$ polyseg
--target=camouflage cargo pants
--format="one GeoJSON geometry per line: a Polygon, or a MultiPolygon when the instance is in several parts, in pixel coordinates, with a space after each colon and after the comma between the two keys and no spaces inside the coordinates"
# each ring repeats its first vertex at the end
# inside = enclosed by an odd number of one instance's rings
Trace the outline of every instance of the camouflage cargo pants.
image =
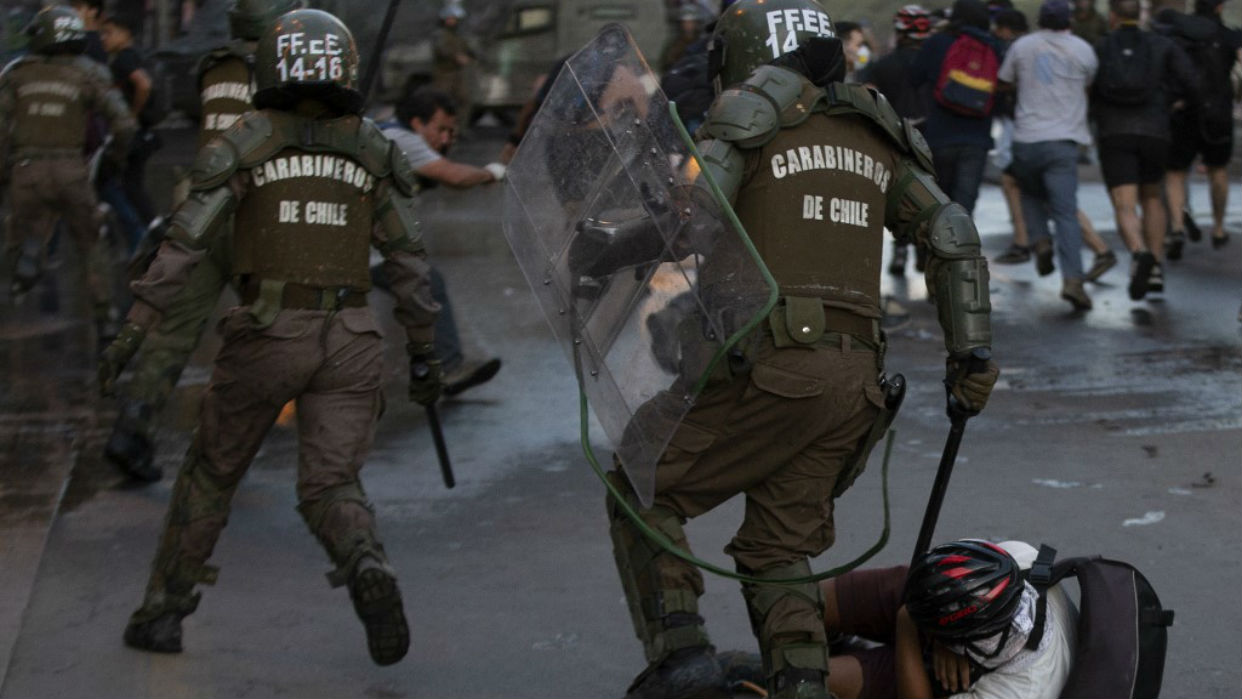
{"type": "Polygon", "coordinates": [[[101,219],[94,190],[90,182],[87,164],[81,157],[71,154],[34,157],[17,157],[12,169],[9,202],[10,211],[5,242],[5,259],[14,266],[26,242],[38,249],[37,267],[41,271],[45,266],[47,250],[58,220],[63,220],[81,258],[81,265],[85,272],[87,289],[96,307],[111,304],[109,270],[104,249],[100,242],[101,219]]]}
{"type": "Polygon", "coordinates": [[[153,618],[170,609],[193,609],[190,592],[196,583],[213,583],[216,571],[206,563],[227,521],[232,497],[266,435],[288,401],[296,402],[299,443],[297,482],[298,510],[338,568],[329,576],[334,585],[344,584],[354,565],[367,554],[385,564],[386,560],[375,532],[374,517],[359,480],[359,473],[373,440],[375,422],[381,410],[382,343],[377,323],[368,308],[349,308],[335,313],[306,310],[282,310],[271,327],[256,329],[245,307],[233,309],[218,325],[224,343],[203,401],[198,432],[177,478],[143,606],[133,617],[137,621],[153,618]]]}

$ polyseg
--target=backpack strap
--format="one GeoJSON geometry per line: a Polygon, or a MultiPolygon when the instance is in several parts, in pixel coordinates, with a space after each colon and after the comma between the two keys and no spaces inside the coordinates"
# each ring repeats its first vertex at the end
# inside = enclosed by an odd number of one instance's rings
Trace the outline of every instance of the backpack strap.
{"type": "Polygon", "coordinates": [[[1060,575],[1055,574],[1053,565],[1056,555],[1056,549],[1041,543],[1035,560],[1027,573],[1027,580],[1035,587],[1037,594],[1036,610],[1033,629],[1029,635],[1025,648],[1029,650],[1036,650],[1043,638],[1047,612],[1047,590],[1069,572],[1065,566],[1058,566],[1060,575]]]}

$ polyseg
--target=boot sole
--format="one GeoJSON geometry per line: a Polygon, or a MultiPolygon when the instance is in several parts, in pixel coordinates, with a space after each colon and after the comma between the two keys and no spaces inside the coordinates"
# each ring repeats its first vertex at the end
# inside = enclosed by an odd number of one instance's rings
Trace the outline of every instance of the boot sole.
{"type": "Polygon", "coordinates": [[[396,580],[392,576],[380,569],[369,569],[361,572],[351,587],[351,596],[357,613],[366,628],[369,652],[374,662],[382,666],[390,665],[399,661],[406,655],[409,645],[409,630],[396,580]]]}

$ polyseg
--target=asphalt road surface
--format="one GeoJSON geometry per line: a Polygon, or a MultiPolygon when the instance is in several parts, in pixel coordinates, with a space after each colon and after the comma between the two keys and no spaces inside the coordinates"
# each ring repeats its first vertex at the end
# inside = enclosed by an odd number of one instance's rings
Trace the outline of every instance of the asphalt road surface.
{"type": "MultiPolygon", "coordinates": [[[[145,488],[129,484],[100,457],[116,404],[96,398],[85,302],[72,276],[73,250],[62,250],[60,270],[17,309],[0,309],[0,695],[9,699],[48,697],[618,697],[643,664],[613,567],[601,486],[582,457],[575,381],[500,233],[501,185],[463,192],[436,190],[425,195],[425,228],[432,253],[447,279],[470,356],[502,356],[505,366],[494,380],[440,406],[459,486],[443,488],[423,410],[406,402],[404,350],[382,295],[373,303],[390,330],[388,403],[363,480],[376,507],[385,546],[401,579],[414,639],[409,657],[391,668],[374,667],[345,591],[330,589],[323,575],[331,566],[295,511],[296,434],[288,426],[274,429],[235,498],[232,518],[213,559],[222,574],[185,625],[185,653],[173,657],[140,653],[120,643],[126,618],[139,602],[169,494],[218,340],[205,341],[167,413],[158,449],[165,480],[145,488]]],[[[1077,315],[1058,297],[1059,277],[1039,278],[1031,265],[992,267],[996,359],[1004,374],[986,412],[969,423],[935,540],[968,536],[1050,543],[1066,555],[1099,553],[1131,562],[1146,574],[1175,616],[1165,673],[1165,697],[1235,697],[1242,693],[1242,598],[1239,594],[1242,447],[1242,357],[1238,316],[1242,293],[1242,189],[1234,178],[1229,223],[1236,239],[1222,250],[1191,243],[1183,260],[1166,266],[1166,293],[1135,304],[1126,297],[1126,259],[1090,289],[1096,310],[1077,315]]],[[[911,271],[904,281],[886,277],[885,287],[909,309],[910,323],[891,333],[888,367],[910,380],[891,465],[892,535],[875,566],[907,562],[948,428],[943,406],[943,344],[920,277],[911,271]]],[[[821,570],[852,558],[875,542],[882,528],[879,455],[858,483],[837,503],[838,544],[813,564],[821,570]]],[[[754,647],[737,585],[709,575],[702,609],[720,649],[754,647]]],[[[732,568],[721,550],[741,519],[737,498],[686,527],[697,554],[732,568]]],[[[999,191],[988,185],[976,212],[989,258],[1008,245],[1009,223],[999,191]]],[[[1081,206],[1120,253],[1103,187],[1085,167],[1081,206]]],[[[498,135],[481,128],[457,153],[465,161],[485,164],[500,148],[498,135]]],[[[1203,225],[1208,209],[1205,184],[1196,176],[1191,199],[1203,225]]],[[[170,133],[164,165],[185,157],[186,139],[170,133]]],[[[595,431],[595,449],[608,453],[601,432],[595,431]]]]}

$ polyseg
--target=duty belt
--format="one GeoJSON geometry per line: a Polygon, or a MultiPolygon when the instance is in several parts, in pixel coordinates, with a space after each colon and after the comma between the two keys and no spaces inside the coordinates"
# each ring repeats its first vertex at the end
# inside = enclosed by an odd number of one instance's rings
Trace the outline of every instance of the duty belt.
{"type": "MultiPolygon", "coordinates": [[[[365,291],[349,287],[314,287],[295,283],[285,282],[280,292],[280,309],[318,310],[331,311],[346,308],[357,308],[367,306],[367,297],[365,291]]],[[[241,297],[242,305],[252,305],[262,297],[263,280],[251,278],[244,281],[242,285],[241,297]]],[[[272,282],[268,280],[269,289],[272,282]]]]}
{"type": "Polygon", "coordinates": [[[863,340],[873,342],[878,342],[878,321],[846,310],[829,306],[824,306],[825,327],[826,331],[851,335],[863,340]]]}

